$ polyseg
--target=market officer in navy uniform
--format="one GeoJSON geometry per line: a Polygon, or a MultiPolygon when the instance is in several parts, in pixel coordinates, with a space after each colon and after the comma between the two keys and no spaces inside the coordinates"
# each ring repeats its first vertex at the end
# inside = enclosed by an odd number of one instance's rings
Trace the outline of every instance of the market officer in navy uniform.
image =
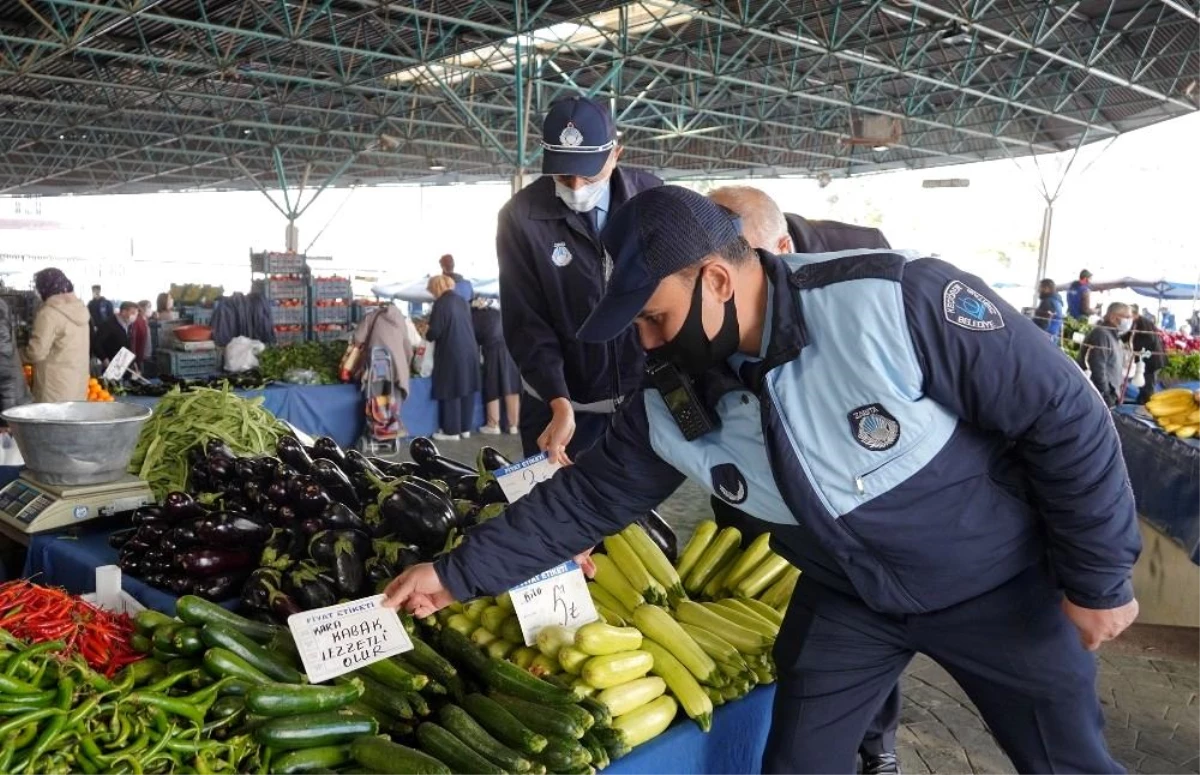
{"type": "Polygon", "coordinates": [[[926,653],[948,670],[968,694],[1019,772],[1121,772],[1105,746],[1093,650],[1121,633],[1137,616],[1130,575],[1140,548],[1134,501],[1111,416],[1085,377],[1034,325],[978,279],[934,258],[912,260],[886,249],[825,260],[756,252],[744,241],[729,213],[704,196],[678,186],[643,191],[615,213],[603,235],[614,266],[608,292],[578,334],[586,341],[606,341],[635,325],[654,366],[655,385],[631,395],[600,442],[435,562],[415,565],[389,584],[385,602],[425,616],[453,601],[502,592],[624,528],[689,478],[771,525],[773,548],[803,570],[773,650],[779,678],[763,772],[852,773],[866,728],[916,652],[926,653]],[[694,397],[684,380],[662,376],[666,364],[695,379],[694,397]]]}
{"type": "Polygon", "coordinates": [[[626,331],[608,343],[584,343],[575,334],[604,291],[603,247],[599,235],[611,212],[638,192],[662,184],[650,174],[617,166],[622,151],[609,110],[602,103],[580,96],[570,96],[553,104],[544,119],[542,177],[513,196],[499,213],[497,239],[501,307],[506,344],[521,373],[523,388],[519,425],[525,455],[544,450],[563,463],[601,438],[622,398],[640,387],[645,357],[633,331],[626,331]]]}
{"type": "MultiPolygon", "coordinates": [[[[751,247],[777,254],[821,254],[845,250],[868,249],[890,249],[890,245],[879,229],[834,221],[811,221],[792,213],[783,213],[771,197],[759,189],[747,186],[726,186],[710,192],[708,197],[741,219],[742,234],[751,247]]],[[[868,727],[859,748],[860,772],[864,775],[887,775],[900,772],[896,744],[902,700],[898,683],[888,695],[868,727]]],[[[770,524],[745,513],[721,497],[713,495],[711,505],[718,525],[738,527],[745,543],[769,528],[770,524]]],[[[820,255],[808,257],[815,261],[823,260],[820,255]]]]}

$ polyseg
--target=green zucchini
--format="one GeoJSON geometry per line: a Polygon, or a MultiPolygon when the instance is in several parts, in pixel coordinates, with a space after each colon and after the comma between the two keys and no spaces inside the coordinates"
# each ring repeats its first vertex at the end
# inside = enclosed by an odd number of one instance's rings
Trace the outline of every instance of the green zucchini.
{"type": "Polygon", "coordinates": [[[205,646],[200,636],[199,628],[192,626],[185,626],[177,629],[173,636],[173,650],[186,656],[195,656],[200,654],[205,650],[205,646]]]}
{"type": "Polygon", "coordinates": [[[336,679],[340,683],[347,683],[352,680],[357,681],[362,685],[364,690],[361,696],[362,703],[369,707],[400,719],[409,720],[415,718],[413,709],[403,693],[390,688],[364,675],[358,674],[353,679],[343,678],[336,679]]]}
{"type": "Polygon", "coordinates": [[[439,712],[439,718],[444,727],[478,753],[508,772],[527,773],[533,768],[533,763],[489,734],[485,729],[462,708],[453,704],[446,704],[439,712]]]}
{"type": "Polygon", "coordinates": [[[431,715],[432,711],[428,703],[423,695],[417,692],[401,692],[400,694],[411,706],[416,715],[423,718],[431,715]]]}
{"type": "Polygon", "coordinates": [[[176,600],[176,613],[183,621],[196,626],[218,624],[232,629],[260,643],[268,643],[279,630],[279,626],[254,621],[238,615],[216,604],[193,595],[186,595],[176,600]]]}
{"type": "Polygon", "coordinates": [[[391,742],[381,737],[366,736],[355,739],[350,747],[352,756],[356,762],[369,770],[379,773],[398,772],[414,775],[451,775],[451,769],[437,759],[424,752],[391,742]]]}
{"type": "Polygon", "coordinates": [[[271,762],[270,772],[282,775],[289,775],[314,771],[326,771],[352,761],[351,745],[334,745],[294,750],[274,758],[271,762]]]}
{"type": "Polygon", "coordinates": [[[176,632],[185,625],[180,622],[172,620],[155,628],[152,634],[151,640],[153,648],[158,649],[165,653],[171,653],[179,656],[183,656],[176,649],[174,643],[174,637],[176,632]]]}
{"type": "Polygon", "coordinates": [[[597,770],[602,770],[608,767],[611,762],[606,750],[598,738],[589,731],[580,741],[582,745],[586,748],[591,756],[592,763],[597,770]]]}
{"type": "Polygon", "coordinates": [[[358,672],[366,674],[383,684],[397,690],[406,691],[421,691],[429,682],[428,676],[421,674],[414,675],[392,659],[383,659],[360,668],[358,672]]]}
{"type": "Polygon", "coordinates": [[[211,647],[222,647],[232,652],[276,681],[299,684],[305,682],[304,676],[287,662],[283,656],[266,650],[242,633],[230,627],[220,624],[206,624],[201,631],[201,636],[205,644],[211,647]]]}
{"type": "Polygon", "coordinates": [[[464,705],[469,713],[490,733],[503,743],[510,747],[527,754],[537,754],[545,748],[547,741],[545,737],[529,728],[494,700],[481,694],[468,694],[464,699],[464,705]]]}
{"type": "Polygon", "coordinates": [[[138,653],[147,654],[152,650],[153,646],[151,638],[144,634],[140,633],[136,633],[131,636],[130,641],[131,648],[138,653]]]}
{"type": "Polygon", "coordinates": [[[246,706],[252,713],[273,717],[312,713],[338,709],[360,698],[365,690],[361,680],[353,679],[345,683],[332,686],[320,686],[271,683],[256,686],[249,691],[246,697],[246,706]]]}
{"type": "Polygon", "coordinates": [[[522,699],[499,693],[491,693],[491,697],[506,710],[529,728],[544,735],[555,735],[578,739],[587,731],[587,727],[579,723],[578,719],[567,713],[560,707],[551,707],[529,702],[522,699]]]}
{"type": "Polygon", "coordinates": [[[145,636],[151,636],[159,626],[172,623],[179,624],[179,621],[160,612],[152,609],[144,609],[137,614],[134,618],[134,625],[137,632],[145,636]]]}
{"type": "Polygon", "coordinates": [[[612,722],[612,715],[606,705],[605,705],[594,697],[586,697],[579,701],[578,705],[592,715],[595,727],[603,727],[610,726],[612,722]]]}
{"type": "Polygon", "coordinates": [[[440,641],[444,652],[453,660],[457,660],[473,671],[492,689],[532,702],[556,706],[573,704],[575,700],[573,692],[550,684],[506,661],[490,659],[465,636],[451,628],[444,628],[440,634],[440,641]]]}
{"type": "Polygon", "coordinates": [[[216,678],[233,677],[256,684],[269,683],[271,678],[241,657],[225,648],[214,647],[209,649],[205,652],[202,662],[205,669],[216,678]]]}
{"type": "Polygon", "coordinates": [[[629,753],[631,749],[623,732],[613,727],[605,727],[591,730],[590,732],[604,747],[611,761],[615,761],[629,753]]]}
{"type": "Polygon", "coordinates": [[[592,760],[591,754],[575,740],[563,737],[550,735],[548,739],[548,745],[538,756],[539,760],[546,765],[549,770],[556,773],[572,771],[590,764],[592,760]]]}
{"type": "Polygon", "coordinates": [[[262,745],[278,750],[294,750],[347,743],[360,736],[378,734],[378,723],[375,719],[343,710],[291,716],[270,719],[254,731],[255,740],[262,745]]]}
{"type": "Polygon", "coordinates": [[[459,773],[477,773],[483,775],[504,775],[504,770],[476,752],[446,729],[432,722],[425,722],[418,727],[416,735],[422,749],[448,765],[452,771],[459,773]]]}

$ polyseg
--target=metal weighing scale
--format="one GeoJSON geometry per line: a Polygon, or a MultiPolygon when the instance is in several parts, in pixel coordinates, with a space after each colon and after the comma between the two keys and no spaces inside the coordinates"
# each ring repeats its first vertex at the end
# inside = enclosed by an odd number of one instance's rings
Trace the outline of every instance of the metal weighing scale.
{"type": "Polygon", "coordinates": [[[128,474],[114,482],[90,485],[47,485],[39,482],[26,471],[20,477],[0,489],[0,532],[23,545],[30,544],[29,534],[70,526],[87,520],[133,510],[154,502],[151,490],[144,480],[128,474]]]}

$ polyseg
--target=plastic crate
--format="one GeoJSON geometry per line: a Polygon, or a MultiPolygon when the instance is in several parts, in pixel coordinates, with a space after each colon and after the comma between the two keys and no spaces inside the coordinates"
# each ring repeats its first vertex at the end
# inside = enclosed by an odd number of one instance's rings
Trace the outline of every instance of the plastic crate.
{"type": "Polygon", "coordinates": [[[219,374],[222,370],[222,351],[218,349],[195,352],[185,352],[174,350],[158,350],[156,360],[161,374],[183,379],[193,379],[209,377],[219,374]]]}
{"type": "Polygon", "coordinates": [[[277,306],[270,307],[272,325],[302,325],[306,323],[305,317],[306,311],[305,307],[301,306],[293,306],[289,307],[277,306]]]}
{"type": "Polygon", "coordinates": [[[339,306],[326,306],[313,308],[313,323],[317,325],[326,324],[348,324],[350,321],[350,307],[343,305],[339,306]]]}
{"type": "Polygon", "coordinates": [[[307,336],[305,330],[299,331],[274,331],[275,345],[287,345],[294,344],[306,341],[307,336]]]}
{"type": "Polygon", "coordinates": [[[266,295],[268,299],[307,299],[306,283],[300,279],[286,279],[268,278],[266,285],[266,295]]]}
{"type": "Polygon", "coordinates": [[[332,329],[324,330],[314,331],[314,339],[319,342],[338,341],[344,341],[349,339],[351,335],[351,330],[343,330],[332,329]]]}
{"type": "Polygon", "coordinates": [[[313,284],[315,299],[349,299],[352,295],[352,285],[350,279],[338,278],[316,278],[313,284]]]}
{"type": "Polygon", "coordinates": [[[212,308],[198,307],[191,308],[190,315],[193,324],[200,325],[209,325],[212,319],[214,310],[212,308]]]}
{"type": "Polygon", "coordinates": [[[307,268],[306,256],[301,254],[268,252],[251,254],[251,271],[260,273],[273,274],[284,274],[301,273],[307,268]]]}

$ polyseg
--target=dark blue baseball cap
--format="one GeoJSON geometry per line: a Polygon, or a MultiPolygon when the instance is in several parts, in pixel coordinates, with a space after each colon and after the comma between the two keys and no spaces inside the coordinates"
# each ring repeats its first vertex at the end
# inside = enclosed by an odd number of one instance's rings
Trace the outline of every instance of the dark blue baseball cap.
{"type": "Polygon", "coordinates": [[[646,190],[636,195],[615,211],[602,230],[601,239],[612,267],[605,295],[578,331],[578,339],[589,342],[606,342],[616,337],[629,326],[656,290],[661,280],[698,262],[740,238],[738,220],[727,210],[701,194],[686,188],[666,185],[646,190]]]}
{"type": "Polygon", "coordinates": [[[589,177],[599,174],[617,143],[616,129],[609,110],[600,103],[582,96],[573,96],[556,101],[551,107],[544,120],[542,140],[543,154],[542,173],[548,175],[567,175],[589,177]]]}

